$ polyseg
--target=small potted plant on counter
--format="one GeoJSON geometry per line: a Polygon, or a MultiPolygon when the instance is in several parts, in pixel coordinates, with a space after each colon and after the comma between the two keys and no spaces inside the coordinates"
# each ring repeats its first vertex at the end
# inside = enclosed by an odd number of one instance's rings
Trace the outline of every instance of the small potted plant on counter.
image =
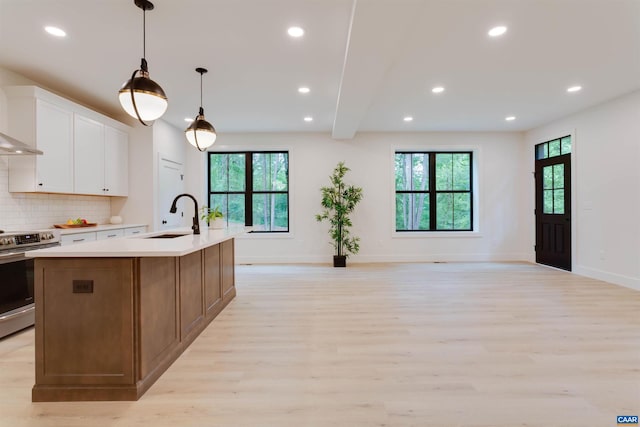
{"type": "Polygon", "coordinates": [[[221,229],[225,227],[225,224],[222,213],[219,206],[212,208],[205,206],[201,207],[201,219],[205,220],[208,224],[210,229],[221,229]]]}
{"type": "Polygon", "coordinates": [[[351,236],[349,229],[352,225],[349,215],[361,200],[363,196],[362,192],[362,188],[345,184],[343,180],[345,175],[350,169],[345,166],[344,162],[339,162],[330,178],[331,186],[321,188],[322,197],[321,204],[324,209],[322,213],[316,215],[316,220],[320,222],[324,220],[328,220],[330,225],[329,231],[335,251],[334,260],[334,267],[346,267],[346,258],[351,254],[357,254],[359,250],[359,238],[351,236]]]}

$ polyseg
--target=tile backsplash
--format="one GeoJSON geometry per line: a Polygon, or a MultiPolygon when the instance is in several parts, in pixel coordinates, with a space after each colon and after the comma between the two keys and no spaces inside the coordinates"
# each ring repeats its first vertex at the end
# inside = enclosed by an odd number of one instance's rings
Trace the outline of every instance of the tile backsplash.
{"type": "Polygon", "coordinates": [[[109,197],[95,196],[84,196],[57,194],[19,193],[8,193],[8,162],[6,156],[0,156],[0,229],[7,231],[30,230],[46,228],[53,228],[53,224],[63,223],[70,219],[81,217],[91,222],[108,223],[111,213],[111,202],[109,197]]]}

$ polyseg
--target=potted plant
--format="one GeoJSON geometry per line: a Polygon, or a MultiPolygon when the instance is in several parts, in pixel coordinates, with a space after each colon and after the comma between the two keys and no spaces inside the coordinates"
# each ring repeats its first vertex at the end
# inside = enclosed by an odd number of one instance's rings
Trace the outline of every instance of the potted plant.
{"type": "Polygon", "coordinates": [[[359,250],[359,238],[350,235],[351,220],[349,216],[353,211],[355,207],[361,200],[363,196],[361,188],[345,184],[343,179],[345,175],[350,169],[345,166],[344,162],[339,162],[330,178],[331,186],[321,188],[322,199],[321,204],[324,209],[321,213],[316,215],[316,220],[320,222],[327,219],[330,225],[329,231],[335,251],[334,260],[334,267],[346,267],[346,258],[351,254],[357,254],[359,250]]]}
{"type": "Polygon", "coordinates": [[[225,225],[222,213],[219,206],[212,208],[205,206],[201,207],[201,219],[205,220],[209,224],[209,228],[214,229],[222,229],[225,225]]]}

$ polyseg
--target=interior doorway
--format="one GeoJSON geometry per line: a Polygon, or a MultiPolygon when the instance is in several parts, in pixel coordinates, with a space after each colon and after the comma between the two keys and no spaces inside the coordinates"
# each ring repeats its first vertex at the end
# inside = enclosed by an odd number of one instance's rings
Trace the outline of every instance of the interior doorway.
{"type": "Polygon", "coordinates": [[[535,250],[536,254],[536,262],[570,271],[572,267],[571,240],[571,137],[567,136],[540,144],[535,146],[535,175],[536,201],[535,205],[536,233],[535,250]]]}
{"type": "Polygon", "coordinates": [[[184,169],[182,163],[177,162],[169,159],[159,154],[158,174],[159,178],[158,183],[158,202],[157,211],[158,213],[156,229],[168,229],[182,226],[183,211],[180,209],[175,213],[170,213],[169,210],[174,199],[178,195],[184,193],[184,169]]]}

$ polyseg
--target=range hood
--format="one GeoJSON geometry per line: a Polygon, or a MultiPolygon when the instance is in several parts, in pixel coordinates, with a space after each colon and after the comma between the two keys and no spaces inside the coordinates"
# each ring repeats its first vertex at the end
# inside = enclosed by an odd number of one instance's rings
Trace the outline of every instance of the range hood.
{"type": "Polygon", "coordinates": [[[24,143],[13,138],[5,134],[0,133],[0,155],[40,155],[44,153],[39,150],[33,148],[24,143]]]}

